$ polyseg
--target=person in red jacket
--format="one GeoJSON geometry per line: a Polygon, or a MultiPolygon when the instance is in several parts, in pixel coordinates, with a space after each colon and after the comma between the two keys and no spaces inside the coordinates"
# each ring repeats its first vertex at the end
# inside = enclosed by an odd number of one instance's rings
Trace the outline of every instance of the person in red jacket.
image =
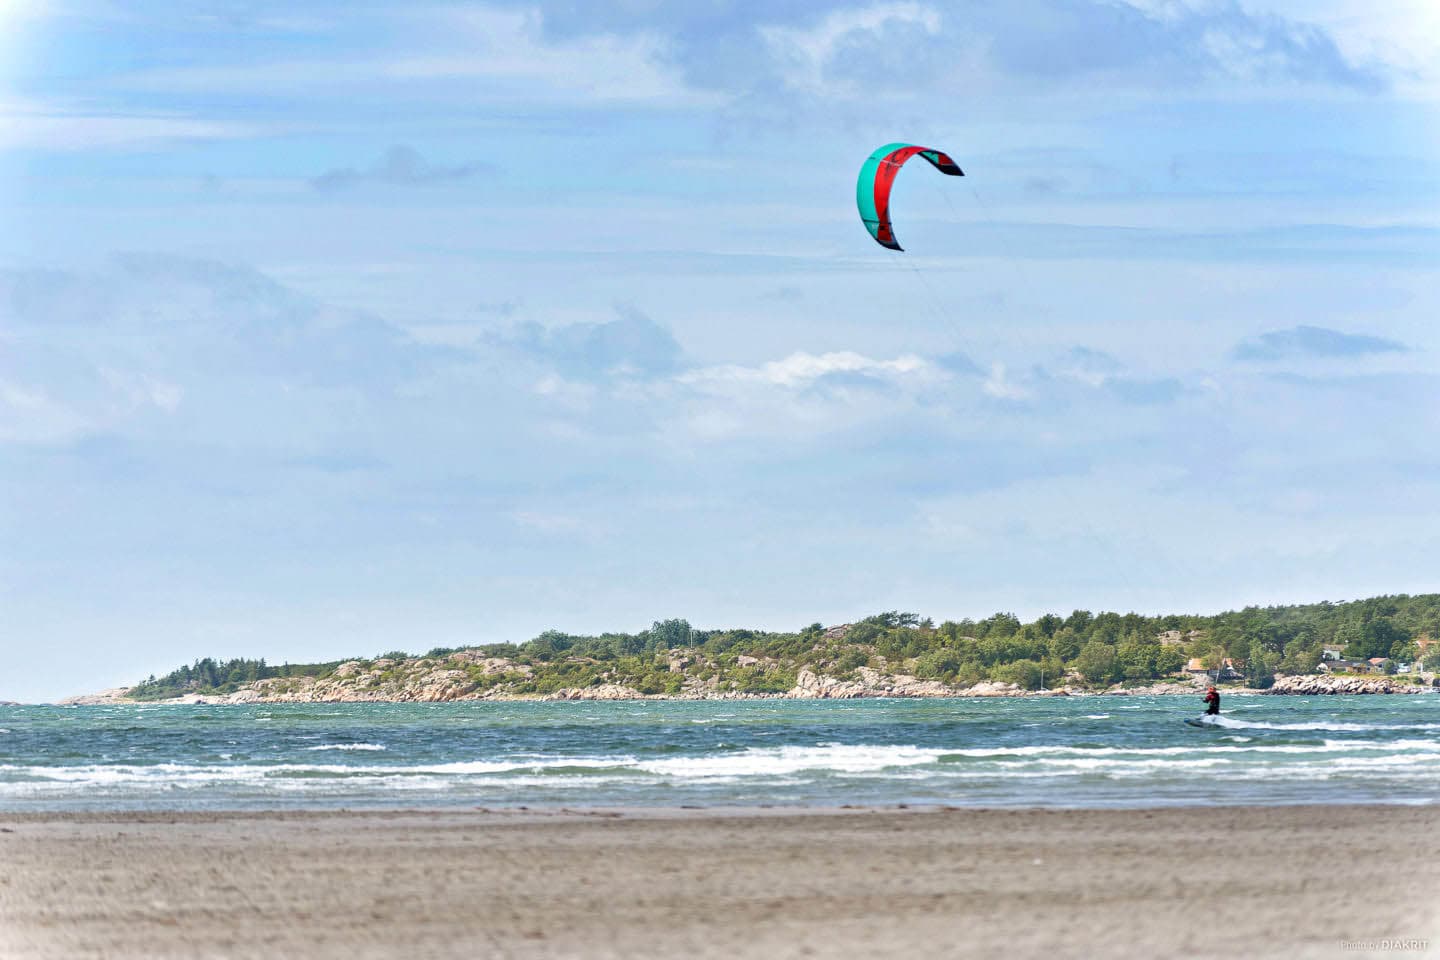
{"type": "Polygon", "coordinates": [[[1215,686],[1209,687],[1204,699],[1207,715],[1218,715],[1220,711],[1220,696],[1215,686]]]}

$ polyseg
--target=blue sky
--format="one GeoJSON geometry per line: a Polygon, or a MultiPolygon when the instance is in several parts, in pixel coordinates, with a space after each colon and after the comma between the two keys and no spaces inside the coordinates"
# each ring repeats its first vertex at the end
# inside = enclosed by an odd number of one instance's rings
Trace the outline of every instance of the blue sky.
{"type": "Polygon", "coordinates": [[[843,2],[149,3],[0,0],[0,573],[2,698],[44,699],[134,680],[204,655],[300,660],[532,637],[542,629],[637,629],[674,615],[704,626],[798,627],[902,607],[942,618],[1085,608],[1168,612],[1433,590],[1440,543],[1440,291],[1440,13],[1429,3],[1281,2],[1076,0],[843,2]],[[944,148],[967,170],[965,181],[907,167],[893,196],[903,255],[875,246],[853,211],[854,175],[870,149],[896,139],[944,148]]]}

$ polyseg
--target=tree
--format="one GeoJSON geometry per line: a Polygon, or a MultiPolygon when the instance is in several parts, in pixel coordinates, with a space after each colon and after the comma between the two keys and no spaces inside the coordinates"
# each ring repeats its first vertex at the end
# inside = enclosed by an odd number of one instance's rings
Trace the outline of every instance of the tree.
{"type": "Polygon", "coordinates": [[[542,662],[548,662],[570,647],[569,637],[554,630],[545,632],[524,644],[521,649],[529,657],[542,662]]]}
{"type": "MultiPolygon", "coordinates": [[[[915,669],[916,675],[923,678],[949,680],[953,678],[961,665],[961,661],[954,651],[941,649],[924,655],[917,659],[915,669]]],[[[849,669],[853,669],[863,664],[856,664],[849,669]]],[[[842,663],[847,662],[842,659],[842,663]]]]}
{"type": "Polygon", "coordinates": [[[1155,667],[1158,675],[1166,675],[1178,672],[1184,666],[1186,659],[1178,649],[1172,646],[1162,646],[1155,660],[1155,667]]]}
{"type": "Polygon", "coordinates": [[[1281,660],[1280,655],[1272,651],[1262,649],[1253,653],[1251,657],[1246,661],[1246,686],[1255,689],[1267,689],[1273,685],[1275,670],[1281,660]]]}
{"type": "Polygon", "coordinates": [[[1095,683],[1109,682],[1116,678],[1117,657],[1114,647],[1099,640],[1091,640],[1084,645],[1075,660],[1075,668],[1088,682],[1095,683]]]}
{"type": "Polygon", "coordinates": [[[1047,638],[1053,637],[1064,625],[1064,621],[1059,617],[1053,614],[1045,614],[1036,621],[1035,625],[1043,636],[1047,638]]]}
{"type": "Polygon", "coordinates": [[[1418,647],[1413,638],[1395,643],[1389,652],[1390,658],[1404,662],[1414,661],[1418,656],[1418,647]]]}
{"type": "Polygon", "coordinates": [[[919,622],[919,616],[915,613],[895,611],[887,611],[867,618],[862,622],[869,623],[882,628],[892,628],[904,626],[916,626],[919,622]]]}
{"type": "Polygon", "coordinates": [[[1119,669],[1127,679],[1143,679],[1156,677],[1167,671],[1161,668],[1160,663],[1163,656],[1168,664],[1169,658],[1165,657],[1166,649],[1156,639],[1136,633],[1131,633],[1121,642],[1116,651],[1119,669]]]}
{"type": "Polygon", "coordinates": [[[1306,674],[1314,672],[1320,663],[1322,652],[1321,643],[1306,633],[1296,637],[1286,644],[1283,657],[1278,667],[1291,674],[1306,674]]]}
{"type": "Polygon", "coordinates": [[[1105,612],[1096,616],[1089,632],[1089,637],[1111,643],[1118,642],[1123,632],[1123,621],[1119,614],[1105,612]]]}
{"type": "Polygon", "coordinates": [[[980,636],[986,638],[993,637],[1004,638],[1013,636],[1018,633],[1022,624],[1014,614],[999,612],[976,625],[980,636]]]}
{"type": "Polygon", "coordinates": [[[665,649],[671,649],[691,645],[692,629],[688,621],[683,619],[669,619],[654,622],[649,631],[652,641],[658,647],[665,649]]]}
{"type": "Polygon", "coordinates": [[[992,679],[1015,684],[1023,689],[1030,690],[1038,689],[1040,684],[1040,665],[1034,660],[1018,660],[1013,662],[996,667],[991,673],[992,679]]]}
{"type": "MultiPolygon", "coordinates": [[[[1393,648],[1408,642],[1410,638],[1409,631],[1396,625],[1390,618],[1373,618],[1346,632],[1347,640],[1343,654],[1349,659],[1359,660],[1389,656],[1393,648]]],[[[1337,640],[1340,635],[1337,631],[1337,640]]]]}
{"type": "Polygon", "coordinates": [[[1051,656],[1067,661],[1072,660],[1077,656],[1082,645],[1081,640],[1069,626],[1064,626],[1049,639],[1047,646],[1051,656]]]}
{"type": "Polygon", "coordinates": [[[1064,623],[1064,627],[1083,638],[1087,635],[1093,616],[1089,610],[1074,610],[1064,623]]]}

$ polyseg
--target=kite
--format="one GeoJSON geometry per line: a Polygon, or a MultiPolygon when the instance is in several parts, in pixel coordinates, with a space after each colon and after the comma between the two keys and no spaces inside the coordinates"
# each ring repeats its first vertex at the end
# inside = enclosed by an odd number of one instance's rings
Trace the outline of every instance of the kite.
{"type": "Polygon", "coordinates": [[[892,184],[901,167],[912,157],[918,154],[942,173],[952,176],[964,176],[963,171],[947,154],[933,149],[905,143],[892,143],[875,150],[861,167],[857,184],[857,203],[862,221],[874,239],[883,246],[898,251],[903,249],[896,240],[890,218],[889,201],[892,184]]]}

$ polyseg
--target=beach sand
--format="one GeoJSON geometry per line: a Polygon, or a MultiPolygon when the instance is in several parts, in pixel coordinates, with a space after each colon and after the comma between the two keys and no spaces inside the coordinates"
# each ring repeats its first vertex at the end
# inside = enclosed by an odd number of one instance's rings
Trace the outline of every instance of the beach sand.
{"type": "MultiPolygon", "coordinates": [[[[714,957],[1351,957],[1371,955],[1345,942],[1430,938],[1432,955],[1440,928],[1440,807],[1324,807],[1095,810],[640,811],[0,815],[0,955],[9,958],[341,958],[714,957]]],[[[1390,943],[1389,957],[1427,955],[1390,943]]]]}

